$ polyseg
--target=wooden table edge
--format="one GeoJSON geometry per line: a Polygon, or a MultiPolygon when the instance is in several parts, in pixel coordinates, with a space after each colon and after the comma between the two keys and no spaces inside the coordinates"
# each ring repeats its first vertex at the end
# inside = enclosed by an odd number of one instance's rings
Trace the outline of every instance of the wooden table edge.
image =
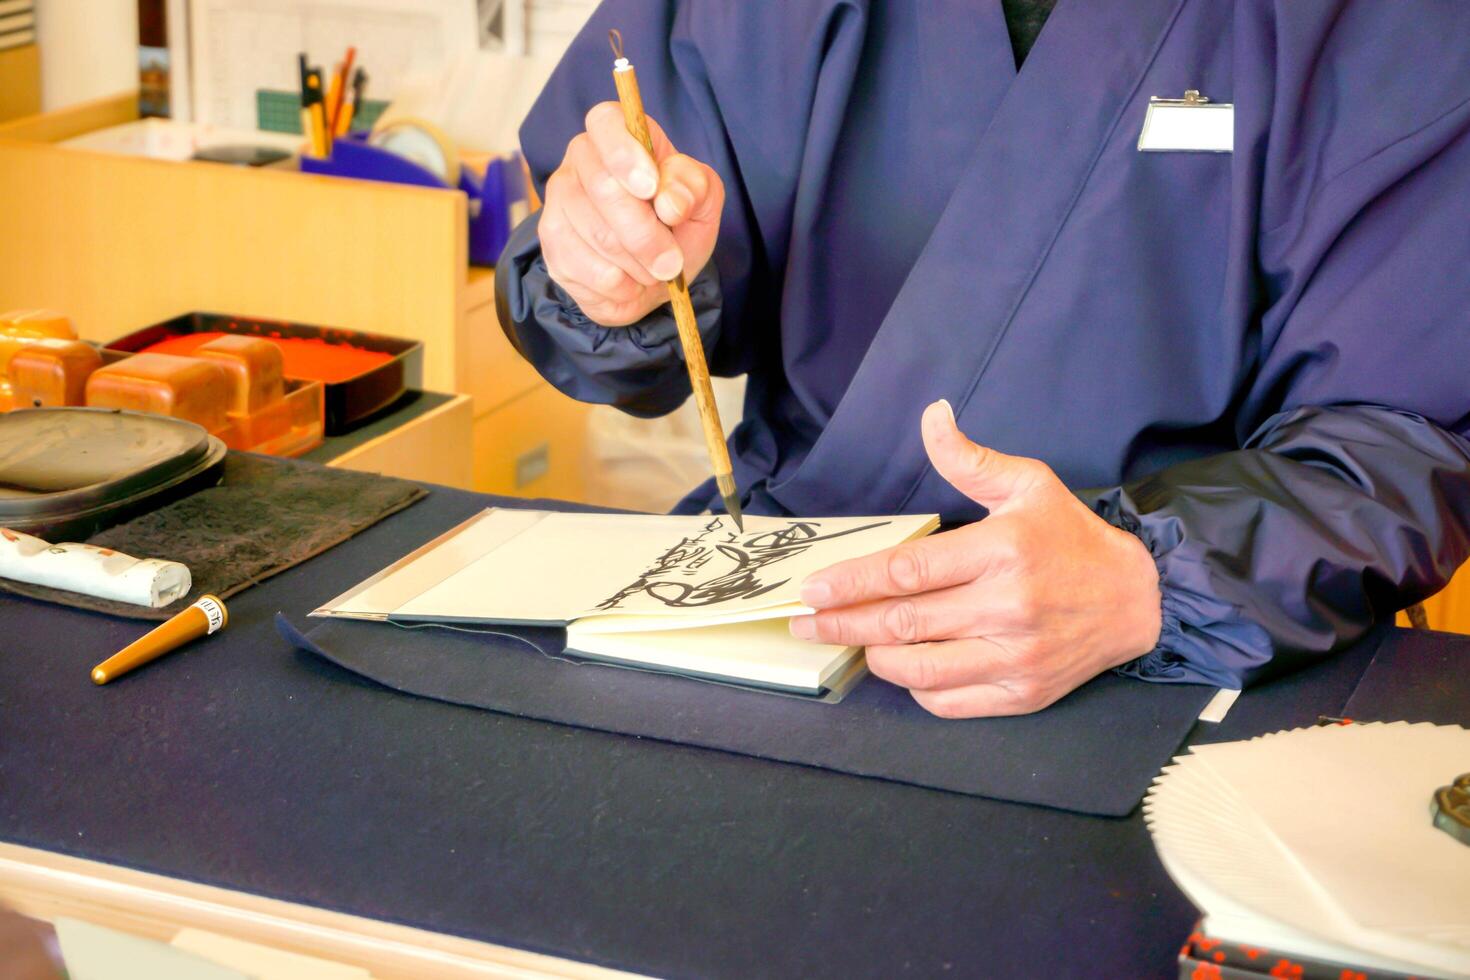
{"type": "Polygon", "coordinates": [[[378,980],[402,978],[593,978],[607,980],[635,975],[580,962],[199,883],[0,841],[0,901],[22,914],[49,921],[65,916],[166,942],[183,928],[196,928],[273,948],[366,968],[378,980]]]}

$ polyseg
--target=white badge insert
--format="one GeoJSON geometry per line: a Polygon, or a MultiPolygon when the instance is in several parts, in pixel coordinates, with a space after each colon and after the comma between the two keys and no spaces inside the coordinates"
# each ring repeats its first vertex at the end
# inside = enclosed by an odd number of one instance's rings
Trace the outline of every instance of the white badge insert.
{"type": "Polygon", "coordinates": [[[1206,152],[1227,153],[1233,151],[1234,105],[1229,103],[1214,103],[1193,89],[1186,91],[1183,99],[1150,98],[1138,143],[1138,150],[1142,152],[1206,152]]]}

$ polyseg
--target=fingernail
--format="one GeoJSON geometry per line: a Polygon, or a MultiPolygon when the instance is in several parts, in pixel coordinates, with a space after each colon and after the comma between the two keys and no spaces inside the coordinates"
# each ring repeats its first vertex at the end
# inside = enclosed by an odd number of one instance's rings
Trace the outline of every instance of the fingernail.
{"type": "Polygon", "coordinates": [[[689,192],[674,184],[663,191],[664,209],[681,219],[692,209],[693,200],[689,192]]]}
{"type": "Polygon", "coordinates": [[[683,268],[683,258],[678,250],[669,250],[656,258],[650,270],[655,277],[661,280],[666,281],[674,279],[683,268]]]}
{"type": "Polygon", "coordinates": [[[815,617],[808,615],[792,617],[789,621],[789,629],[792,636],[802,640],[811,640],[815,638],[815,617]]]}
{"type": "Polygon", "coordinates": [[[644,170],[640,169],[633,171],[629,178],[628,185],[630,192],[638,197],[646,199],[653,197],[657,189],[657,178],[644,170]]]}
{"type": "Polygon", "coordinates": [[[955,422],[955,414],[952,405],[947,399],[941,398],[935,404],[942,406],[951,424],[955,422]]]}
{"type": "Polygon", "coordinates": [[[818,580],[804,582],[800,591],[800,597],[803,603],[810,607],[819,608],[830,602],[832,598],[832,587],[824,581],[818,580]]]}

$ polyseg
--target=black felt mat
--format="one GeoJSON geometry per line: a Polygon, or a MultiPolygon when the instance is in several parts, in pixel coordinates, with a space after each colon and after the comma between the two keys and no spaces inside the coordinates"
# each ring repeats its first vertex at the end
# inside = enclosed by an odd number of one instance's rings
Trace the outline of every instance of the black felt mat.
{"type": "Polygon", "coordinates": [[[158,610],[2,579],[0,589],[64,605],[138,619],[164,620],[206,593],[226,598],[323,552],[425,496],[426,490],[408,481],[265,456],[230,452],[221,484],[93,536],[87,542],[137,557],[161,558],[181,562],[190,569],[193,585],[188,596],[158,610]]]}
{"type": "Polygon", "coordinates": [[[1152,685],[1106,673],[1039,714],[1012,718],[942,720],[927,713],[902,689],[869,675],[839,704],[824,704],[722,686],[679,677],[560,659],[565,637],[561,630],[517,628],[488,633],[343,620],[297,620],[304,633],[282,616],[278,625],[290,641],[347,669],[401,692],[530,718],[674,742],[967,794],[1119,817],[1133,809],[1162,765],[1176,752],[1215,689],[1191,685],[1152,685]]]}
{"type": "Polygon", "coordinates": [[[1387,635],[1375,658],[1343,710],[1343,715],[1356,721],[1401,721],[1470,726],[1470,651],[1463,636],[1433,631],[1395,631],[1387,635]]]}
{"type": "MultiPolygon", "coordinates": [[[[283,636],[300,648],[391,689],[412,695],[538,720],[672,742],[964,794],[1106,816],[1131,813],[1162,766],[1177,753],[1215,689],[1202,686],[1151,684],[1106,673],[1040,713],[1021,717],[952,721],[928,715],[905,691],[870,675],[839,704],[823,704],[562,657],[565,639],[561,630],[502,627],[478,631],[343,620],[311,619],[287,613],[277,621],[283,636]]],[[[1323,702],[1333,711],[1345,702],[1370,660],[1379,638],[1376,634],[1312,671],[1315,681],[1292,675],[1246,693],[1232,711],[1248,718],[1259,708],[1279,719],[1283,699],[1302,704],[1305,724],[1313,723],[1323,702]],[[1296,685],[1333,686],[1325,702],[1291,696],[1296,685]]],[[[404,554],[443,531],[435,524],[404,538],[404,554]]],[[[501,506],[570,507],[564,504],[485,500],[501,506]]],[[[1216,736],[1206,724],[1196,737],[1216,736]]],[[[408,517],[429,515],[428,507],[408,517]]]]}

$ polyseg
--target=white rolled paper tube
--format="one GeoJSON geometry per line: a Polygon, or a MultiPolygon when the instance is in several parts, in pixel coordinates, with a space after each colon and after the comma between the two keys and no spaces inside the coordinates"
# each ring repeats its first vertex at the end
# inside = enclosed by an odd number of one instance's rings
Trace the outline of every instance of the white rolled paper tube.
{"type": "Polygon", "coordinates": [[[182,563],[156,559],[138,559],[112,550],[85,544],[67,543],[52,545],[38,538],[0,527],[0,578],[74,592],[99,598],[153,608],[161,608],[186,595],[192,586],[191,571],[182,563]]]}

